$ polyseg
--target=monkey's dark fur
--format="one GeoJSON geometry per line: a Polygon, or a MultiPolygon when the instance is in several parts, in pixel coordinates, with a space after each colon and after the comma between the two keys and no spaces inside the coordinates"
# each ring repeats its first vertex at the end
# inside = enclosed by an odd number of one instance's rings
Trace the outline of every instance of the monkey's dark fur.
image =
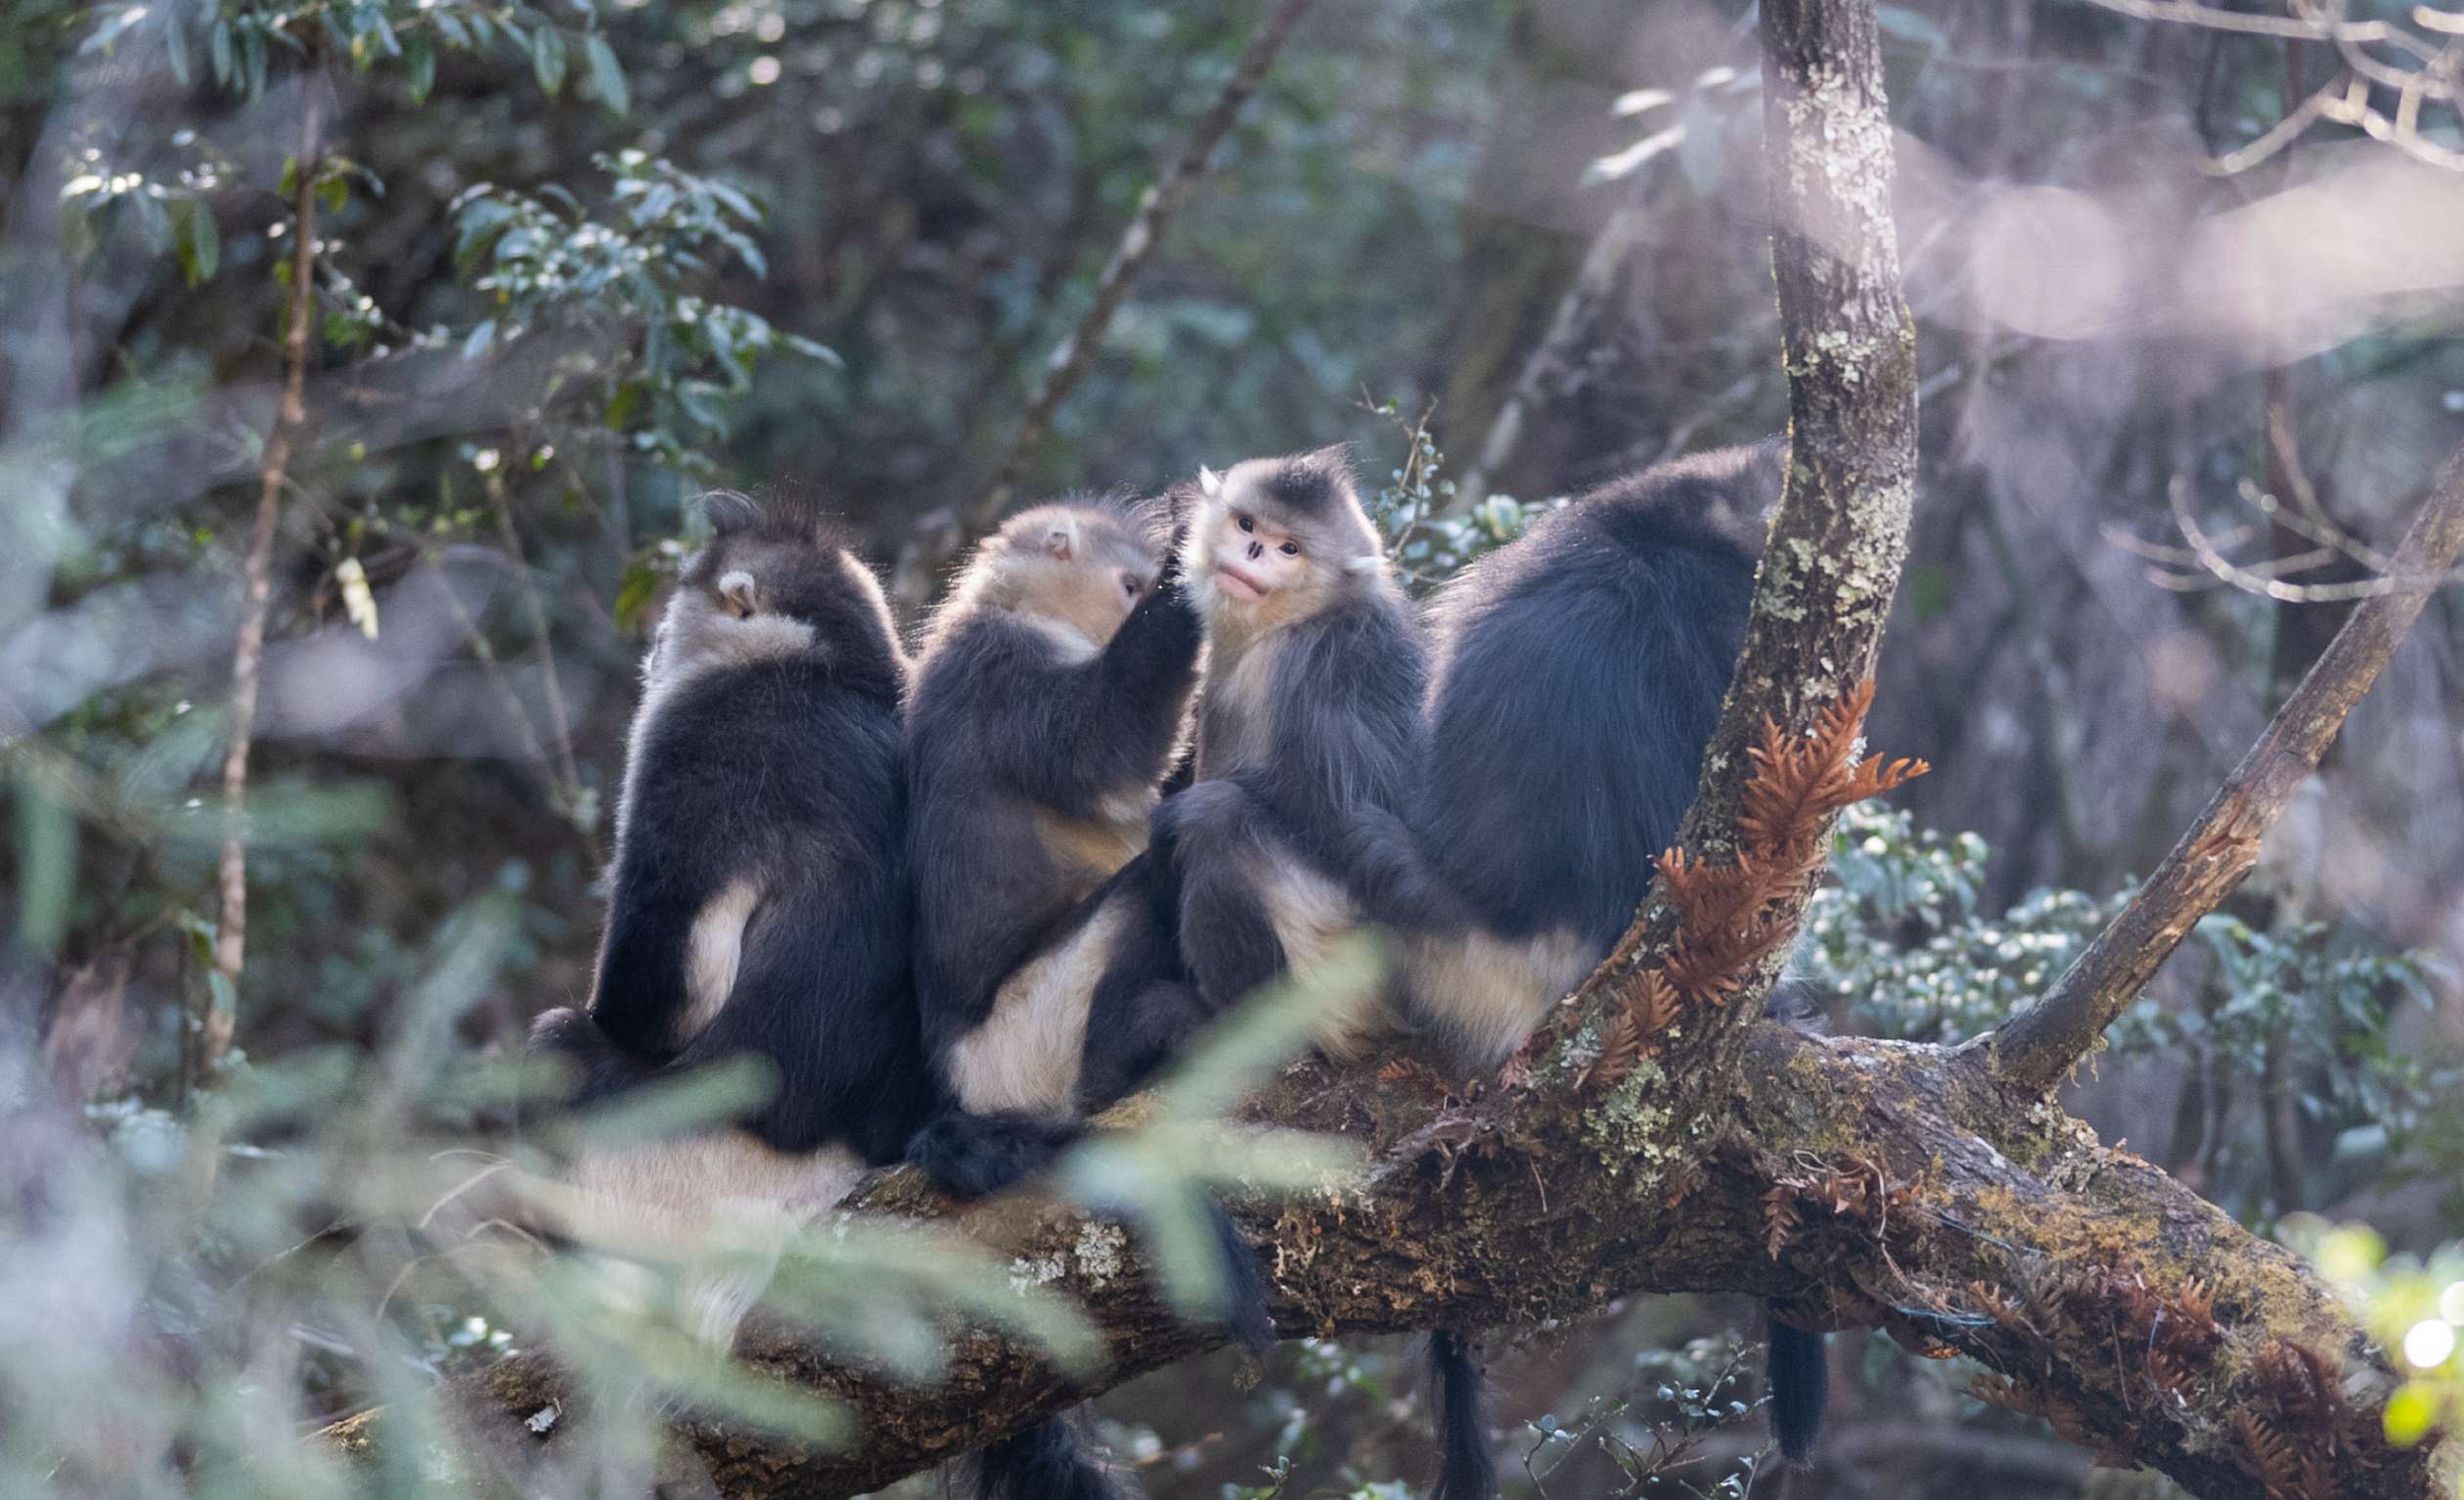
{"type": "Polygon", "coordinates": [[[646,664],[644,702],[634,724],[618,816],[610,906],[589,1014],[557,1010],[539,1019],[533,1044],[581,1062],[585,1100],[650,1073],[752,1053],[777,1070],[777,1090],[744,1126],[767,1147],[792,1154],[840,1143],[874,1164],[897,1159],[930,1097],[906,962],[910,915],[904,857],[905,767],[898,705],[905,666],[878,584],[840,541],[794,502],[713,497],[714,540],[687,564],[646,664]]]}
{"type": "MultiPolygon", "coordinates": [[[[1414,799],[1406,824],[1366,817],[1351,825],[1370,909],[1405,932],[1407,1006],[1462,1063],[1491,1068],[1517,1048],[1544,1012],[1609,954],[1641,901],[1688,805],[1740,647],[1751,599],[1763,519],[1779,492],[1781,448],[1773,444],[1692,456],[1596,489],[1450,582],[1435,606],[1439,655],[1414,799]]],[[[1812,1451],[1822,1406],[1821,1338],[1773,1323],[1770,1375],[1782,1452],[1800,1462],[1812,1451]]]]}
{"type": "MultiPolygon", "coordinates": [[[[1353,845],[1345,834],[1367,812],[1401,816],[1411,785],[1426,677],[1425,644],[1410,606],[1387,574],[1379,542],[1359,503],[1345,454],[1340,448],[1236,465],[1200,500],[1185,540],[1186,568],[1209,624],[1210,672],[1200,710],[1193,785],[1167,799],[1154,818],[1157,849],[1169,853],[1180,886],[1179,936],[1182,958],[1205,1002],[1219,1009],[1307,959],[1360,920],[1351,900],[1353,845]]],[[[1335,1050],[1348,1050],[1340,1031],[1321,1037],[1335,1050]]]]}
{"type": "Polygon", "coordinates": [[[1185,739],[1201,633],[1174,572],[1159,565],[1153,516],[1087,506],[1043,507],[1014,519],[982,546],[940,612],[923,650],[908,708],[913,797],[908,841],[918,885],[915,966],[928,1052],[954,1102],[964,1111],[1073,1114],[1087,1026],[1085,1006],[1099,963],[1051,975],[1053,983],[1016,982],[1033,960],[1059,971],[1097,924],[1136,929],[1138,879],[1121,876],[1145,843],[1147,817],[1185,739]],[[1032,1064],[1000,1050],[1002,1041],[1033,1030],[1050,1044],[1032,1064]]]}
{"type": "MultiPolygon", "coordinates": [[[[1157,863],[1142,854],[1149,812],[1185,742],[1202,632],[1157,531],[1162,515],[1076,505],[1024,512],[981,545],[934,619],[909,702],[912,805],[908,842],[918,886],[915,957],[927,1049],[949,1106],[912,1141],[908,1156],[945,1190],[965,1198],[988,1195],[1039,1170],[1083,1130],[1078,1115],[1125,1092],[1187,1027],[1175,1008],[1169,1025],[1171,941],[1157,863]]],[[[973,1461],[981,1500],[1099,1500],[1115,1488],[1067,1424],[1055,1419],[991,1446],[973,1461]]],[[[1254,1256],[1218,1208],[1232,1328],[1254,1345],[1272,1338],[1254,1256]]]]}

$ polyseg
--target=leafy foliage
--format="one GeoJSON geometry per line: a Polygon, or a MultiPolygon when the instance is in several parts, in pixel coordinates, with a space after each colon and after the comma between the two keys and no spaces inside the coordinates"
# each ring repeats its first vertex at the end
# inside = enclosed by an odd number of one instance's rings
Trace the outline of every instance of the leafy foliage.
{"type": "Polygon", "coordinates": [[[781,350],[834,363],[837,356],[812,340],[779,331],[757,313],[680,291],[689,278],[709,273],[713,248],[730,252],[758,277],[767,264],[751,234],[763,220],[756,203],[735,187],[687,172],[636,149],[594,158],[610,179],[610,223],[593,217],[571,193],[551,183],[539,199],[489,184],[474,185],[457,201],[456,264],[499,310],[461,338],[466,358],[485,353],[503,329],[540,331],[577,320],[641,330],[639,347],[609,361],[605,337],[593,340],[592,381],[604,391],[603,420],[609,431],[629,437],[635,449],[682,472],[702,475],[715,467],[700,446],[727,435],[719,398],[748,391],[754,363],[781,350]],[[716,367],[720,382],[699,374],[716,367]]]}

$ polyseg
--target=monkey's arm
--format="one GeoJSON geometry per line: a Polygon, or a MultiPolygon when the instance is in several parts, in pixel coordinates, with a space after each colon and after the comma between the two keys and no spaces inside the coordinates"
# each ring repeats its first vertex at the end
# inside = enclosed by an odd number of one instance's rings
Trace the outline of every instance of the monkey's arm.
{"type": "Polygon", "coordinates": [[[1097,658],[1077,664],[1046,663],[998,699],[1002,705],[985,741],[987,751],[1005,758],[1016,785],[1030,796],[1058,807],[1079,809],[1127,789],[1150,787],[1161,778],[1180,730],[1188,695],[1195,686],[1202,624],[1170,568],[1139,604],[1097,658]]]}
{"type": "Polygon", "coordinates": [[[599,960],[590,1011],[601,1029],[622,1051],[646,1061],[664,1062],[691,1038],[680,1033],[689,1004],[687,959],[695,924],[708,901],[707,884],[694,870],[644,871],[645,860],[621,863],[599,960]]]}

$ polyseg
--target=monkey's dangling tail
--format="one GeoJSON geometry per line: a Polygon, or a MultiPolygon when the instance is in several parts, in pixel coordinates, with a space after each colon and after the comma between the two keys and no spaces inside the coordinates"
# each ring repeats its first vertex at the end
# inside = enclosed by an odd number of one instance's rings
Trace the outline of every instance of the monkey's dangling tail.
{"type": "Polygon", "coordinates": [[[1499,1493],[1495,1461],[1488,1442],[1488,1404],[1484,1372],[1472,1357],[1466,1341],[1455,1331],[1441,1331],[1431,1334],[1430,1364],[1434,1388],[1436,1426],[1441,1455],[1439,1476],[1428,1493],[1429,1500],[1495,1500],[1499,1493]]]}
{"type": "Polygon", "coordinates": [[[1770,1321],[1767,1377],[1772,1430],[1782,1456],[1792,1466],[1809,1466],[1818,1441],[1827,1399],[1826,1335],[1783,1324],[1774,1314],[1770,1321]]]}
{"type": "Polygon", "coordinates": [[[1106,1470],[1090,1455],[1068,1419],[1056,1416],[987,1446],[971,1459],[973,1500],[1122,1500],[1124,1492],[1106,1470]]]}
{"type": "MultiPolygon", "coordinates": [[[[992,1196],[1044,1169],[1087,1129],[1076,1120],[1022,1112],[972,1114],[954,1110],[943,1113],[915,1137],[908,1159],[945,1192],[964,1200],[992,1196]]],[[[973,1460],[975,1500],[1118,1500],[1121,1488],[1090,1454],[1076,1430],[1065,1419],[1055,1418],[984,1448],[973,1460]]],[[[1206,1205],[1220,1249],[1219,1272],[1226,1288],[1224,1326],[1254,1353],[1262,1353],[1276,1338],[1259,1262],[1221,1203],[1209,1198],[1206,1205]]]]}

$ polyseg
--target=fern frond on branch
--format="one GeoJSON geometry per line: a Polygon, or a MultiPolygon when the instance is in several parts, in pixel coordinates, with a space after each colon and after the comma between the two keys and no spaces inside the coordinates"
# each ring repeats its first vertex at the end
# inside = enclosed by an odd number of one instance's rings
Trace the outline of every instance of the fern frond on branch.
{"type": "Polygon", "coordinates": [[[1646,972],[1603,1037],[1601,1051],[1584,1071],[1583,1081],[1614,1084],[1656,1047],[1685,1008],[1724,1005],[1795,932],[1795,897],[1820,875],[1831,819],[1847,805],[1895,790],[1931,769],[1923,759],[1857,755],[1864,720],[1876,687],[1869,678],[1821,711],[1808,733],[1793,737],[1766,716],[1761,744],[1749,749],[1750,768],[1742,793],[1734,858],[1716,865],[1678,846],[1663,852],[1657,863],[1661,887],[1680,917],[1661,968],[1646,972]]]}

